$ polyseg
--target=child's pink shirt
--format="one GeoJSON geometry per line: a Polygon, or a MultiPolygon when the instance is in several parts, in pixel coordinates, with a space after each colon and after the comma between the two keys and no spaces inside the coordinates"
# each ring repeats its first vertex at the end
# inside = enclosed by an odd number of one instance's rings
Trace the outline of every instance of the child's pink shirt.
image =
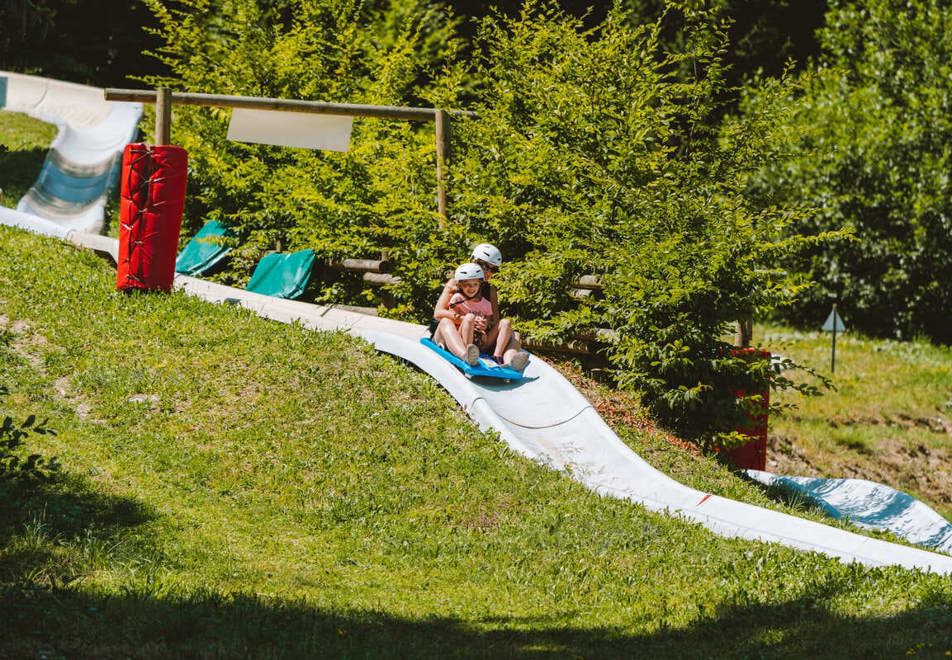
{"type": "MultiPolygon", "coordinates": [[[[468,313],[472,313],[489,318],[492,316],[492,304],[486,297],[482,297],[477,301],[467,298],[460,293],[455,293],[450,300],[450,309],[458,313],[460,317],[464,316],[468,313]]],[[[459,319],[455,322],[459,325],[459,319]]]]}

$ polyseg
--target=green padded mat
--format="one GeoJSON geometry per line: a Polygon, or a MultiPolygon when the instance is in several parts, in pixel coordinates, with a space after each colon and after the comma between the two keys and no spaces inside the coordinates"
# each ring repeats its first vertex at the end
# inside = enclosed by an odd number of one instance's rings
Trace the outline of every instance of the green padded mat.
{"type": "Polygon", "coordinates": [[[282,253],[274,253],[266,255],[259,263],[246,287],[249,291],[277,297],[293,299],[302,295],[308,283],[315,259],[315,254],[313,250],[308,249],[288,254],[282,253]]]}
{"type": "Polygon", "coordinates": [[[210,220],[202,227],[179,254],[176,260],[175,269],[177,273],[192,276],[199,276],[203,275],[223,259],[231,249],[215,239],[230,237],[234,235],[225,225],[216,220],[210,220]]]}

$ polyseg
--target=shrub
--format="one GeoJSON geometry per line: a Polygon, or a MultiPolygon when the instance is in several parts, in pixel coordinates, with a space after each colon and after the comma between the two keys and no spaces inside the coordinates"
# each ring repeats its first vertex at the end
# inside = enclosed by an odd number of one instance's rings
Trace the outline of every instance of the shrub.
{"type": "MultiPolygon", "coordinates": [[[[48,419],[38,423],[35,415],[30,415],[18,425],[11,416],[3,416],[0,425],[0,480],[47,481],[60,468],[56,458],[47,459],[38,454],[22,455],[22,447],[31,433],[56,435],[54,431],[47,426],[48,419]]],[[[8,389],[0,384],[0,397],[8,394],[8,389]]]]}
{"type": "MultiPolygon", "coordinates": [[[[383,122],[356,122],[351,152],[341,155],[226,143],[222,112],[180,112],[173,134],[192,152],[191,219],[210,210],[239,230],[241,246],[231,276],[238,279],[278,239],[289,248],[309,247],[326,257],[367,256],[386,248],[395,255],[403,282],[393,290],[399,316],[427,319],[444,270],[465,257],[467,244],[488,239],[502,248],[508,262],[498,280],[505,312],[516,317],[523,331],[542,339],[600,326],[616,330],[618,339],[607,351],[622,385],[638,388],[658,415],[695,437],[709,440],[733,426],[757,397],[735,402],[732,391],[793,386],[766,364],[732,358],[722,336],[734,320],[759,314],[791,299],[803,286],[774,267],[778,260],[823,237],[786,237],[785,228],[799,216],[795,208],[757,208],[746,192],[750,175],[779,156],[771,130],[785,110],[784,81],[762,86],[775,103],[758,114],[732,120],[720,134],[709,128],[729,95],[724,82],[725,28],[708,13],[671,5],[659,22],[636,27],[618,7],[592,30],[562,12],[554,2],[527,2],[518,17],[493,16],[482,22],[467,62],[450,16],[422,5],[295,0],[284,5],[288,15],[264,11],[248,0],[228,0],[221,15],[238,17],[224,27],[206,0],[187,0],[185,15],[173,14],[152,0],[169,37],[164,56],[179,78],[172,86],[192,90],[372,103],[409,103],[417,99],[443,108],[471,95],[477,119],[455,119],[449,172],[452,213],[442,229],[435,212],[433,128],[383,122]],[[604,280],[605,299],[575,303],[564,292],[574,277],[598,273],[604,280]],[[661,37],[662,23],[683,22],[681,46],[674,52],[661,37]]],[[[347,292],[332,287],[317,295],[331,298],[347,292]]]]}
{"type": "MultiPolygon", "coordinates": [[[[227,279],[243,284],[261,255],[279,245],[284,249],[312,248],[321,258],[374,257],[386,247],[401,264],[406,283],[394,292],[402,305],[400,313],[423,315],[410,301],[429,297],[429,285],[466,245],[462,233],[455,227],[442,236],[438,230],[433,125],[368,119],[355,120],[350,151],[342,154],[227,142],[227,110],[181,109],[176,112],[172,138],[189,150],[191,167],[186,220],[194,230],[209,213],[230,224],[240,236],[227,279]]],[[[149,1],[159,17],[167,44],[159,53],[176,75],[171,79],[151,79],[183,90],[258,96],[391,105],[452,105],[459,74],[454,63],[461,44],[454,34],[455,18],[426,2],[358,2],[354,0],[292,0],[270,10],[253,0],[187,0],[171,9],[158,0],[149,1]],[[433,78],[449,81],[436,86],[433,78]]],[[[334,288],[316,292],[319,299],[339,299],[350,292],[334,288]]]]}
{"type": "Polygon", "coordinates": [[[592,326],[615,329],[618,339],[607,351],[621,384],[639,390],[656,415],[691,436],[708,440],[738,423],[742,411],[758,404],[755,396],[736,403],[733,392],[793,386],[764,361],[752,362],[733,357],[723,337],[732,321],[757,316],[795,297],[804,285],[776,268],[777,261],[826,236],[786,236],[786,228],[800,216],[797,208],[758,208],[746,193],[750,176],[767,163],[783,157],[771,131],[783,112],[784,81],[764,85],[762,93],[778,101],[759,115],[729,121],[718,136],[709,126],[726,98],[723,60],[725,29],[707,13],[671,8],[659,23],[632,27],[623,13],[615,10],[595,29],[587,30],[546,3],[531,3],[519,18],[487,20],[480,38],[487,50],[479,65],[487,87],[475,121],[467,122],[459,131],[467,152],[454,171],[455,210],[465,216],[477,234],[494,237],[506,254],[520,257],[499,276],[500,295],[530,334],[549,338],[592,326]],[[605,299],[575,303],[564,294],[568,283],[587,272],[602,276],[605,299]],[[683,20],[684,48],[673,53],[662,44],[661,23],[683,20]]]}

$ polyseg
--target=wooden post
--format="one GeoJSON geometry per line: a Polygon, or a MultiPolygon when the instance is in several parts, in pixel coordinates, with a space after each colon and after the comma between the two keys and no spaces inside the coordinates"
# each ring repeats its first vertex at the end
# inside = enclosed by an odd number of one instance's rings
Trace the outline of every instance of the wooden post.
{"type": "Polygon", "coordinates": [[[449,155],[449,116],[446,111],[438,109],[435,114],[436,158],[438,197],[439,227],[443,229],[447,216],[446,167],[449,155]]]}
{"type": "Polygon", "coordinates": [[[742,348],[747,348],[750,346],[752,339],[752,319],[748,318],[736,321],[735,337],[734,346],[742,348]]]}
{"type": "Polygon", "coordinates": [[[156,91],[155,145],[168,145],[170,141],[171,113],[172,97],[171,90],[166,87],[160,87],[156,91]]]}

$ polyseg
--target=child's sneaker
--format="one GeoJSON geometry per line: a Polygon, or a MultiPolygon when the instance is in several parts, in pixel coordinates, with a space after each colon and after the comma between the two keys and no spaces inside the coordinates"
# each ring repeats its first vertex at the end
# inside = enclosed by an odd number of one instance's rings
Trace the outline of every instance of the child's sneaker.
{"type": "Polygon", "coordinates": [[[474,344],[470,344],[466,347],[465,360],[470,366],[476,366],[479,361],[480,352],[478,347],[474,344]]]}
{"type": "Polygon", "coordinates": [[[520,351],[513,356],[509,365],[513,369],[522,373],[526,367],[529,360],[529,353],[525,351],[520,351]]]}

